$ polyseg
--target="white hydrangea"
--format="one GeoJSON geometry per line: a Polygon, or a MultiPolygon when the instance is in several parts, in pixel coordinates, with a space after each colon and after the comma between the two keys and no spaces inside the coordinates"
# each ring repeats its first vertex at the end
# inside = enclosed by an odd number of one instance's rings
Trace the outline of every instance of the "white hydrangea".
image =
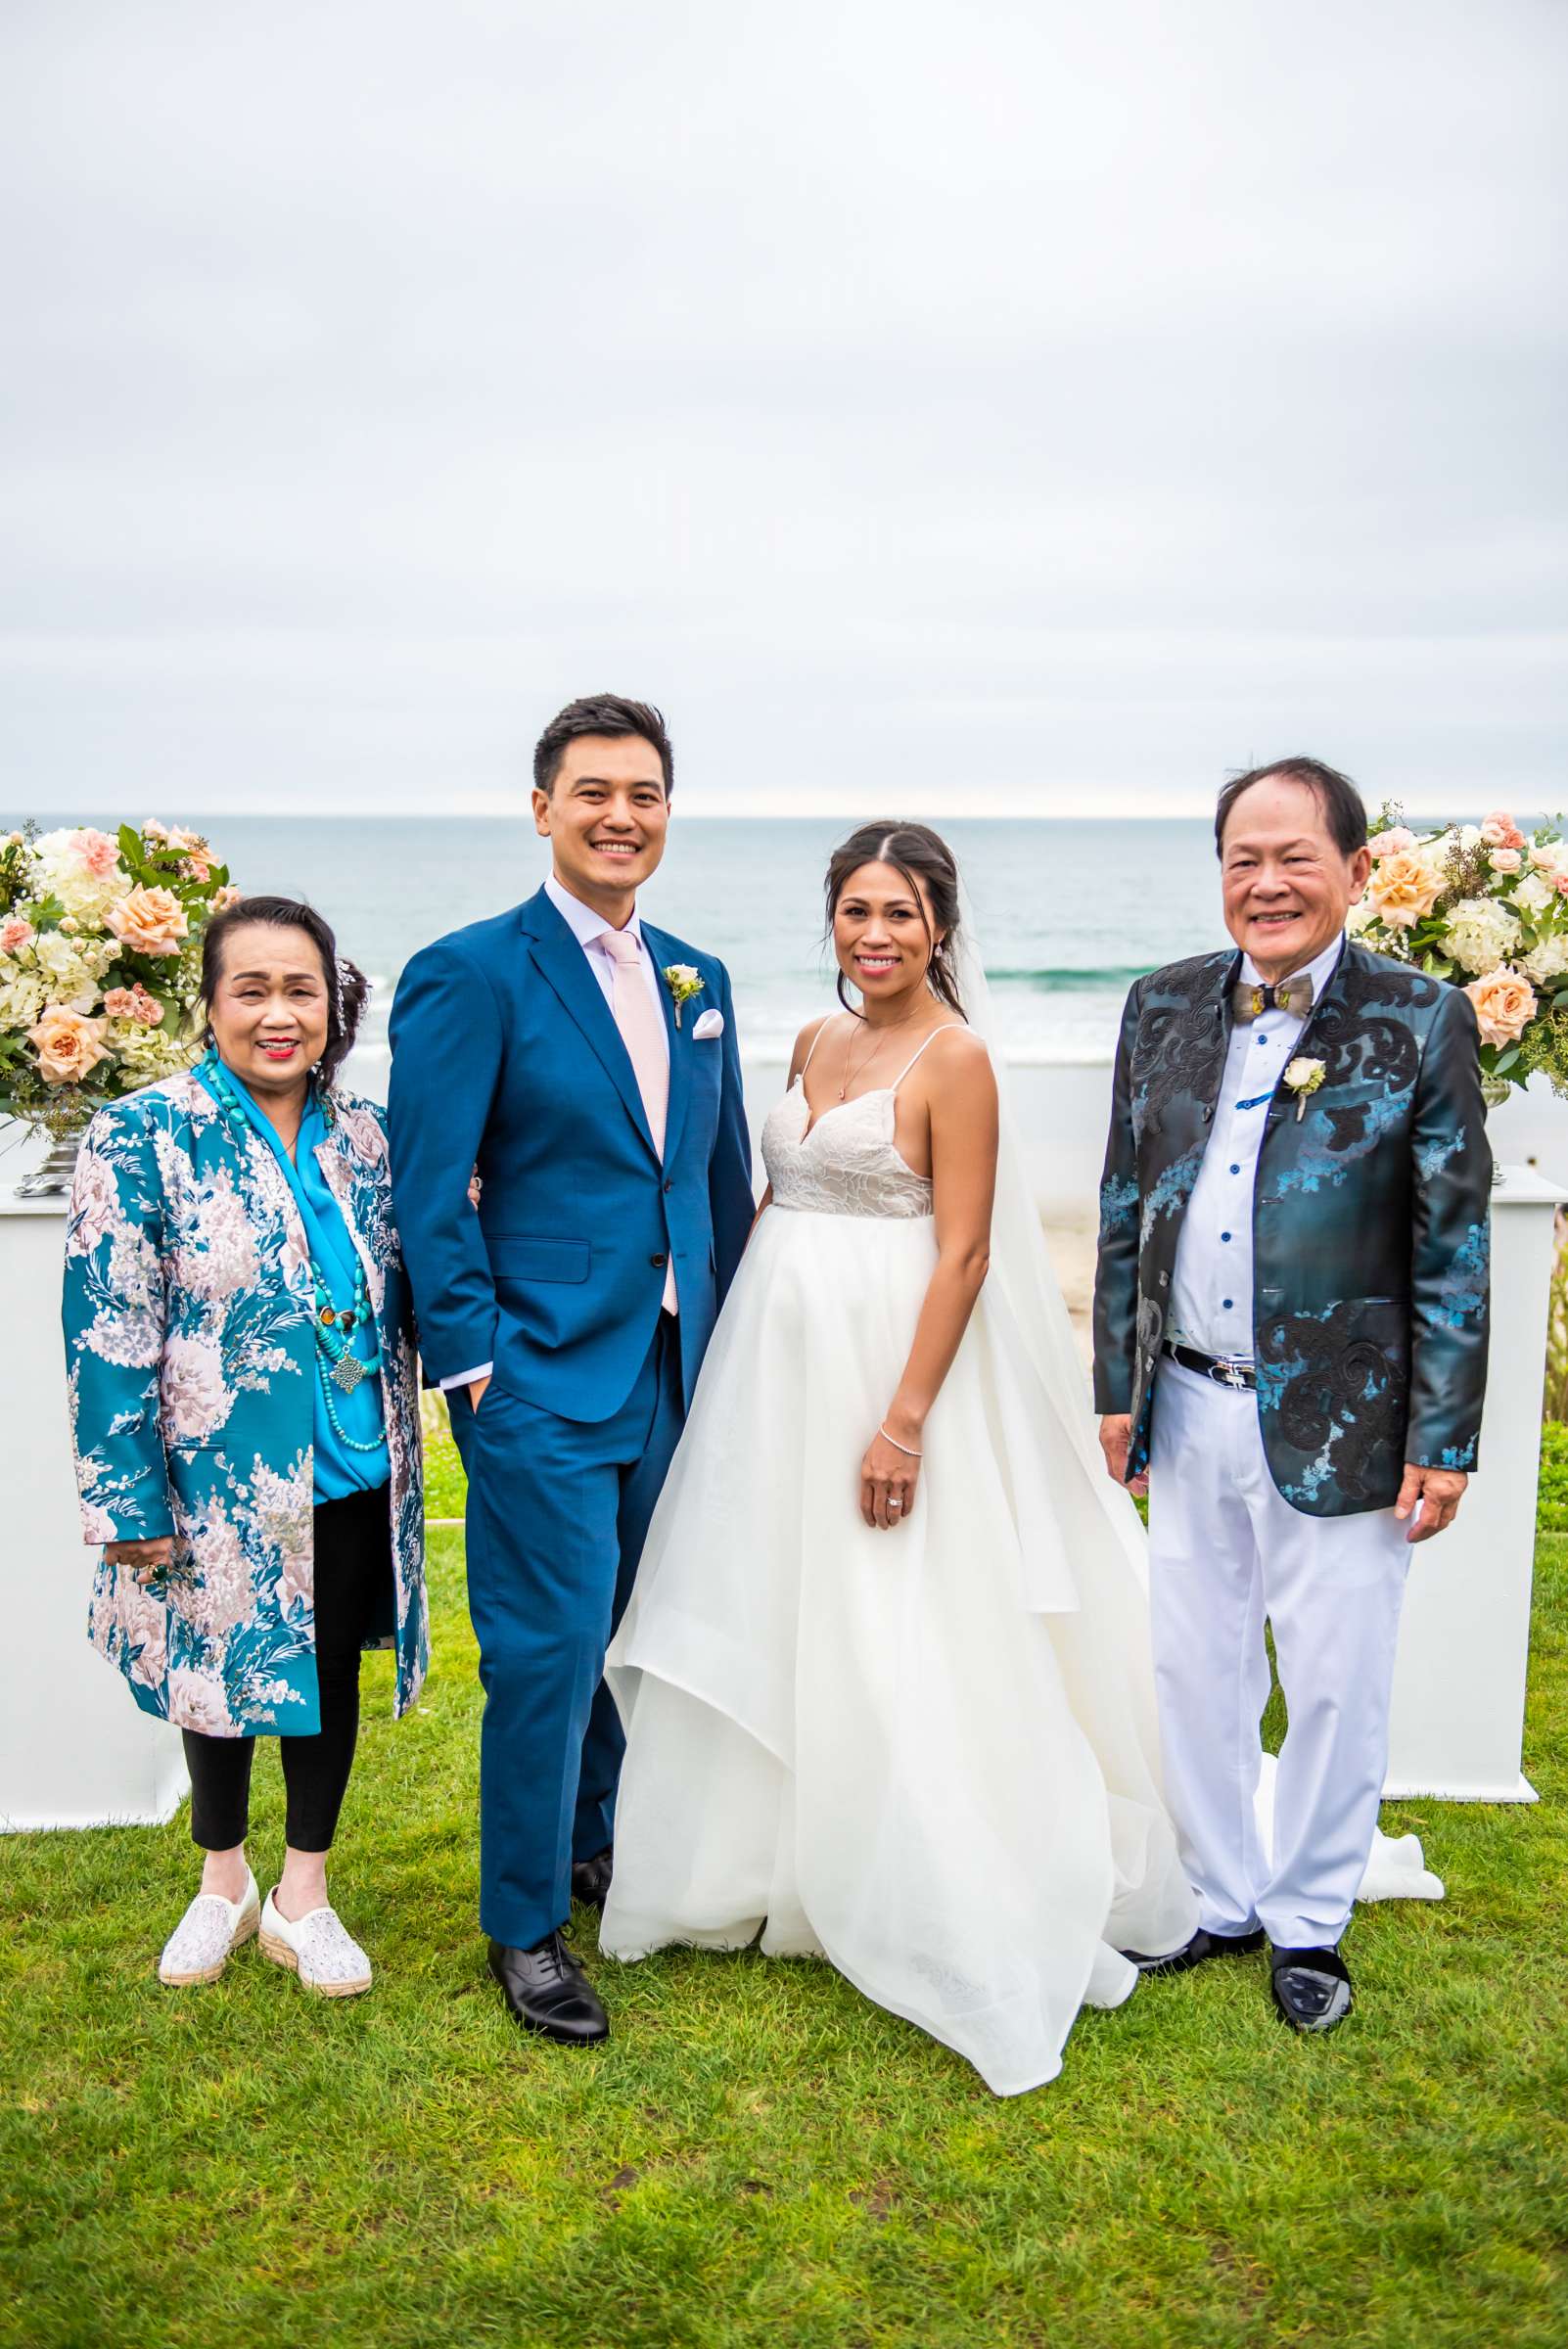
{"type": "Polygon", "coordinates": [[[1530,872],[1518,883],[1513,892],[1513,904],[1531,915],[1538,916],[1555,901],[1558,892],[1538,872],[1530,872]]]}
{"type": "Polygon", "coordinates": [[[95,871],[80,853],[81,831],[76,827],[45,833],[33,845],[31,853],[37,895],[57,898],[67,915],[82,924],[101,929],[110,908],[131,891],[131,876],[117,863],[105,872],[95,871]]]}
{"type": "Polygon", "coordinates": [[[1352,906],[1347,916],[1346,927],[1348,934],[1353,937],[1360,935],[1377,919],[1376,909],[1368,897],[1364,896],[1352,906]]]}
{"type": "Polygon", "coordinates": [[[44,978],[50,999],[81,1011],[91,1011],[98,997],[100,978],[115,959],[119,949],[115,940],[86,940],[67,936],[58,931],[39,934],[30,949],[30,958],[44,978]]]}
{"type": "Polygon", "coordinates": [[[1533,950],[1521,960],[1518,967],[1536,986],[1544,986],[1568,972],[1568,931],[1541,938],[1533,950]]]}
{"type": "Polygon", "coordinates": [[[31,967],[8,967],[0,981],[0,1030],[12,1032],[31,1027],[37,1020],[49,995],[48,986],[41,974],[31,967]]]}
{"type": "Polygon", "coordinates": [[[1473,898],[1459,902],[1449,915],[1445,944],[1453,958],[1474,975],[1482,975],[1512,959],[1522,934],[1522,924],[1510,908],[1494,898],[1473,898]]]}

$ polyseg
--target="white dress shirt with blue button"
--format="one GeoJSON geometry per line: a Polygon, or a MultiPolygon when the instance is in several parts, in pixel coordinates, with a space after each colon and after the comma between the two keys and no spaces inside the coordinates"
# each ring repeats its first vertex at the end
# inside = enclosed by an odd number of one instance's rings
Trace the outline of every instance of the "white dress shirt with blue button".
{"type": "MultiPolygon", "coordinates": [[[[1184,1217],[1175,1265],[1168,1337],[1217,1359],[1250,1362],[1253,1353],[1253,1196],[1268,1112],[1283,1071],[1295,1053],[1307,1021],[1293,1012],[1270,1008],[1249,1024],[1233,1026],[1210,1139],[1184,1217]]],[[[1329,984],[1345,943],[1341,934],[1307,967],[1315,1005],[1329,984]]],[[[1250,956],[1243,956],[1239,980],[1253,986],[1263,981],[1250,956]]]]}

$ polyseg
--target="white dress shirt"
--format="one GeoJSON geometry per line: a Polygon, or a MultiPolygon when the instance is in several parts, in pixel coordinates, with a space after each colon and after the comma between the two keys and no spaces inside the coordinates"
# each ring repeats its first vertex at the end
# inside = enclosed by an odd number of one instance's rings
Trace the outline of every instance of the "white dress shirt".
{"type": "MultiPolygon", "coordinates": [[[[1253,1355],[1253,1205],[1259,1158],[1280,1075],[1293,1055],[1306,1023],[1303,1017],[1274,1008],[1232,1030],[1209,1141],[1187,1208],[1176,1251],[1167,1336],[1216,1358],[1250,1361],[1253,1355]]],[[[1321,1000],[1345,944],[1341,935],[1305,968],[1313,983],[1314,1006],[1321,1000]]],[[[1263,984],[1251,957],[1243,956],[1239,979],[1246,984],[1263,984]]]]}
{"type": "MultiPolygon", "coordinates": [[[[615,959],[597,943],[615,927],[567,890],[552,871],[544,883],[545,895],[571,928],[613,1014],[615,959]]],[[[663,981],[642,932],[639,916],[634,911],[624,929],[637,940],[645,982],[659,1012],[659,1027],[668,1059],[669,1040],[664,1010],[663,981]]],[[[492,1362],[441,1380],[443,1393],[492,1375],[492,1362]]]]}
{"type": "MultiPolygon", "coordinates": [[[[584,952],[608,1004],[614,1012],[614,959],[599,943],[615,927],[567,890],[552,872],[544,884],[545,894],[569,925],[584,952]]],[[[659,1011],[659,1029],[668,1060],[669,1041],[664,1011],[663,984],[652,953],[644,938],[639,917],[634,911],[625,926],[625,934],[634,937],[639,944],[642,973],[651,997],[659,1011]]]]}

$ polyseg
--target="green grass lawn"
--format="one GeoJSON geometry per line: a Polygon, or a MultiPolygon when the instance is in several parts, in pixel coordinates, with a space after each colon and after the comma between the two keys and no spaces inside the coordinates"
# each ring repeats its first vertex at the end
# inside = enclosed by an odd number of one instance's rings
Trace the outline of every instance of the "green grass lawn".
{"type": "MultiPolygon", "coordinates": [[[[597,1959],[586,1915],[576,1926],[615,2018],[609,2047],[571,2054],[517,2034],[486,1977],[474,1914],[478,1696],[455,1528],[433,1536],[437,1661],[419,1713],[392,1724],[385,1658],[366,1669],[367,1727],[334,1870],[338,1902],[379,1969],[368,1999],[318,2002],[250,1946],[211,1989],[165,1993],[153,1975],[158,1948],[193,1888],[187,1827],[9,1838],[0,1848],[7,2096],[0,2160],[0,2342],[51,2344],[557,2344],[596,2349],[648,2345],[1047,2344],[1059,2349],[1300,2344],[1530,2345],[1568,2340],[1568,1970],[1566,1966],[1568,1535],[1542,1537],[1527,1769],[1545,1799],[1535,1808],[1405,1805],[1384,1825],[1420,1832],[1449,1900],[1363,1911],[1353,1933],[1360,2009],[1329,2041],[1299,2042],[1272,2019],[1261,1962],[1206,1968],[1079,2023],[1058,2084],[998,2102],[958,2058],[863,2002],[821,1963],[670,1955],[625,1970],[597,1959]]],[[[263,1882],[281,1848],[280,1777],[271,1756],[258,1767],[254,1859],[263,1882]]]]}

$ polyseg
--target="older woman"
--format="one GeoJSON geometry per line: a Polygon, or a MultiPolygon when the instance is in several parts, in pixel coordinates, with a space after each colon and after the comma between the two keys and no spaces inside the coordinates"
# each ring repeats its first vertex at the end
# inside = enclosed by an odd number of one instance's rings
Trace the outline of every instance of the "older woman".
{"type": "Polygon", "coordinates": [[[370,1987],[371,1965],[328,1904],[325,1865],[355,1752],[360,1653],[369,1644],[394,1649],[398,1715],[414,1703],[428,1661],[417,1375],[409,1298],[392,1218],[382,1112],[337,1087],[367,990],[317,912],[287,898],[254,897],[213,919],[204,941],[210,1049],[192,1071],[116,1102],[93,1119],[78,1160],[68,1226],[65,1308],[71,1420],[86,1541],[105,1547],[90,1609],[90,1638],[124,1675],[139,1706],[181,1727],[192,1786],[191,1834],[206,1856],[201,1888],[162,1952],[159,1975],[168,1985],[214,1980],[232,1949],[258,1930],[264,1952],[321,1993],[345,1996],[370,1987]],[[262,1904],[245,1853],[254,1739],[278,1735],[287,1796],[287,1852],[277,1886],[262,1904]]]}

